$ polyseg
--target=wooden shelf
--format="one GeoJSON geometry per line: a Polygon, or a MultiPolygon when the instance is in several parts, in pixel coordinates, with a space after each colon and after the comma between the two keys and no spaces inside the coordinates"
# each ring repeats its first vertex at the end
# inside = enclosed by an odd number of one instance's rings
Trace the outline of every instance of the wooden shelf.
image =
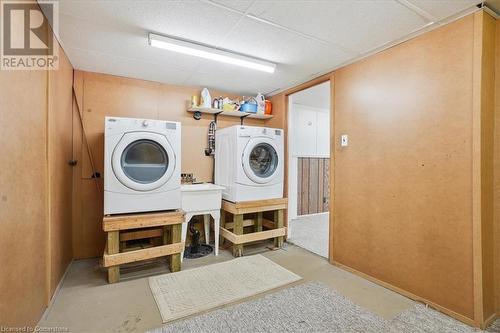
{"type": "Polygon", "coordinates": [[[241,118],[243,117],[245,118],[262,119],[264,120],[273,118],[273,115],[258,114],[245,112],[235,111],[223,111],[219,109],[199,107],[188,108],[188,112],[199,112],[209,114],[215,114],[219,115],[237,117],[241,118]]]}

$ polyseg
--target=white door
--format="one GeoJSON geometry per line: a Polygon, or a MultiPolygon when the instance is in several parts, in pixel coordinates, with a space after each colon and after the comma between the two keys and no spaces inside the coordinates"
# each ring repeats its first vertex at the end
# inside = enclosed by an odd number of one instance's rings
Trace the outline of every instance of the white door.
{"type": "Polygon", "coordinates": [[[329,110],[326,112],[317,112],[317,133],[316,154],[321,157],[330,157],[330,119],[329,110]]]}
{"type": "Polygon", "coordinates": [[[242,161],[244,171],[248,178],[259,184],[265,184],[270,182],[278,176],[282,161],[279,160],[277,149],[272,139],[263,137],[258,138],[253,138],[249,140],[243,152],[242,161]]]}
{"type": "Polygon", "coordinates": [[[293,126],[293,132],[297,134],[293,137],[294,141],[294,149],[293,154],[297,156],[309,156],[317,154],[316,153],[317,119],[316,112],[306,107],[299,105],[295,105],[294,110],[295,114],[293,126]]]}
{"type": "Polygon", "coordinates": [[[121,183],[134,190],[141,191],[150,191],[158,188],[165,184],[171,177],[175,168],[176,157],[172,148],[166,137],[159,134],[148,132],[131,132],[123,135],[113,152],[112,159],[112,166],[114,174],[121,183]]]}

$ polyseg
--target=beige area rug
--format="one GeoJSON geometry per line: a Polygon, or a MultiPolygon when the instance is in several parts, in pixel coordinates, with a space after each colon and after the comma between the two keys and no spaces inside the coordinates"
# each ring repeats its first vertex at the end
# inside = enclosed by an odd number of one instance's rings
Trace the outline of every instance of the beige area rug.
{"type": "Polygon", "coordinates": [[[149,284],[164,323],[209,310],[282,286],[298,281],[302,278],[261,255],[255,255],[235,259],[225,262],[174,273],[166,274],[149,278],[149,284]]]}

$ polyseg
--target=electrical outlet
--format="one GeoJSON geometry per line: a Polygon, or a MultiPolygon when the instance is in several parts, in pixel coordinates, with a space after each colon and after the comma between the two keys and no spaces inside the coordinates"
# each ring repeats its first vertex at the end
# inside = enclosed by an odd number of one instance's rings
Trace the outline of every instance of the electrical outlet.
{"type": "Polygon", "coordinates": [[[341,146],[343,147],[347,147],[348,145],[348,135],[346,134],[342,135],[341,136],[341,146]]]}

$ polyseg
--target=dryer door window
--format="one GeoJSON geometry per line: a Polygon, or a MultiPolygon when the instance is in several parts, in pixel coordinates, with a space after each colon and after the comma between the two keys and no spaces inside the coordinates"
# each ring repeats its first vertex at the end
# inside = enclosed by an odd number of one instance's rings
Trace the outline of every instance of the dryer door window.
{"type": "Polygon", "coordinates": [[[280,162],[278,153],[273,141],[268,138],[252,138],[247,144],[243,152],[242,161],[243,168],[247,177],[256,183],[263,184],[271,182],[279,174],[280,166],[280,162]]]}
{"type": "Polygon", "coordinates": [[[125,133],[115,148],[112,155],[112,166],[113,172],[117,179],[124,185],[133,190],[140,191],[150,191],[161,187],[172,177],[176,163],[176,156],[170,144],[165,136],[160,134],[148,132],[130,132],[125,133]]]}
{"type": "Polygon", "coordinates": [[[266,143],[258,143],[251,151],[249,157],[249,164],[251,169],[256,176],[263,178],[267,178],[273,175],[277,168],[278,162],[278,156],[275,149],[270,145],[266,143]]]}
{"type": "Polygon", "coordinates": [[[154,141],[141,139],[131,143],[124,150],[122,154],[121,163],[122,168],[126,176],[132,180],[139,183],[146,184],[154,182],[160,179],[165,173],[167,171],[169,162],[167,153],[161,145],[154,141]]]}

